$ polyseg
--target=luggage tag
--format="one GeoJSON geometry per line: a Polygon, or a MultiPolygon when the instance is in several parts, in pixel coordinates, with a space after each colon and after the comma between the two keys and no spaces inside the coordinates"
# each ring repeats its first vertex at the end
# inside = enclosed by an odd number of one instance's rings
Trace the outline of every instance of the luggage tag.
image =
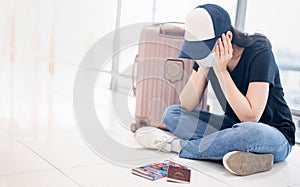
{"type": "Polygon", "coordinates": [[[166,59],[165,66],[165,79],[170,81],[172,83],[176,83],[177,81],[181,81],[183,77],[184,71],[184,64],[183,60],[177,59],[166,59]]]}

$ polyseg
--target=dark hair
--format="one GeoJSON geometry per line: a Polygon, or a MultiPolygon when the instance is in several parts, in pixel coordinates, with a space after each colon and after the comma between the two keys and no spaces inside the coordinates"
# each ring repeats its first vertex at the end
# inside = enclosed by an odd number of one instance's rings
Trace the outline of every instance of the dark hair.
{"type": "Polygon", "coordinates": [[[231,26],[230,30],[232,33],[233,37],[232,39],[232,43],[235,44],[240,47],[248,47],[255,43],[255,42],[259,41],[266,42],[271,48],[272,46],[269,40],[266,36],[263,35],[258,33],[254,33],[253,35],[250,35],[246,33],[244,33],[240,31],[232,26],[231,26]]]}

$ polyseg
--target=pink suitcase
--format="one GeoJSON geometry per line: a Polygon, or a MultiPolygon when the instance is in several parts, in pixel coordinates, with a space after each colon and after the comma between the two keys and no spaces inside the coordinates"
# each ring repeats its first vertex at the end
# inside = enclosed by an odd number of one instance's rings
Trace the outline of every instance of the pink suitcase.
{"type": "MultiPolygon", "coordinates": [[[[164,111],[167,106],[174,104],[179,104],[179,95],[188,80],[191,73],[194,62],[192,60],[180,59],[178,57],[179,52],[184,39],[184,30],[182,22],[179,26],[172,23],[162,23],[144,27],[141,33],[138,51],[135,61],[135,65],[137,65],[137,71],[135,76],[133,70],[133,76],[136,79],[133,81],[136,100],[136,104],[135,117],[136,121],[144,121],[153,126],[157,127],[161,125],[164,111]]],[[[202,109],[206,109],[207,92],[206,90],[202,100],[199,104],[198,108],[202,109]]]]}

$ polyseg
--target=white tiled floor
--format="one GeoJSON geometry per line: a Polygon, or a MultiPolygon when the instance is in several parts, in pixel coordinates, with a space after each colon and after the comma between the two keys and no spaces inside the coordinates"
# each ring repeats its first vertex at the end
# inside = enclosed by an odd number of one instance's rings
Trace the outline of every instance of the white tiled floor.
{"type": "MultiPolygon", "coordinates": [[[[131,174],[133,160],[128,159],[121,161],[128,166],[120,166],[98,156],[89,148],[80,135],[77,128],[73,110],[73,83],[76,71],[76,67],[64,65],[56,65],[54,75],[49,75],[47,63],[43,62],[37,63],[27,63],[23,58],[24,62],[16,61],[15,65],[5,61],[0,62],[0,187],[13,187],[26,186],[30,187],[51,186],[135,186],[182,186],[182,184],[169,183],[163,179],[156,181],[149,181],[131,174]]],[[[173,154],[166,154],[166,158],[185,164],[192,169],[191,184],[186,186],[300,186],[300,147],[294,147],[293,151],[286,161],[275,165],[271,171],[246,177],[240,177],[234,176],[227,172],[220,163],[182,159],[173,154]]],[[[117,120],[109,98],[111,92],[105,88],[105,83],[99,82],[95,92],[95,105],[98,116],[107,133],[119,143],[134,149],[141,148],[134,141],[132,134],[128,129],[128,125],[120,125],[120,119],[117,120]]],[[[145,158],[140,160],[134,160],[134,163],[147,163],[151,158],[145,158]]],[[[131,109],[134,103],[134,98],[128,98],[128,104],[131,109]]],[[[153,161],[162,161],[157,158],[152,158],[153,161]]]]}

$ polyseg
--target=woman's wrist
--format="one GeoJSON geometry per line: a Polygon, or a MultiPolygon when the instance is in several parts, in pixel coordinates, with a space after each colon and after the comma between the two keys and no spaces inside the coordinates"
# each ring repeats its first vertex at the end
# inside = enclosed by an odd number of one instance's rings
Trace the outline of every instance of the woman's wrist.
{"type": "Polygon", "coordinates": [[[226,79],[226,76],[230,76],[228,70],[226,69],[222,70],[214,70],[214,71],[216,75],[218,80],[220,81],[226,79]]]}
{"type": "Polygon", "coordinates": [[[202,74],[206,77],[207,77],[210,67],[203,66],[202,64],[198,64],[199,66],[198,71],[202,72],[202,74]]]}
{"type": "Polygon", "coordinates": [[[214,70],[216,74],[221,74],[228,73],[228,71],[225,67],[225,69],[216,69],[218,70],[214,69],[214,70]]]}

